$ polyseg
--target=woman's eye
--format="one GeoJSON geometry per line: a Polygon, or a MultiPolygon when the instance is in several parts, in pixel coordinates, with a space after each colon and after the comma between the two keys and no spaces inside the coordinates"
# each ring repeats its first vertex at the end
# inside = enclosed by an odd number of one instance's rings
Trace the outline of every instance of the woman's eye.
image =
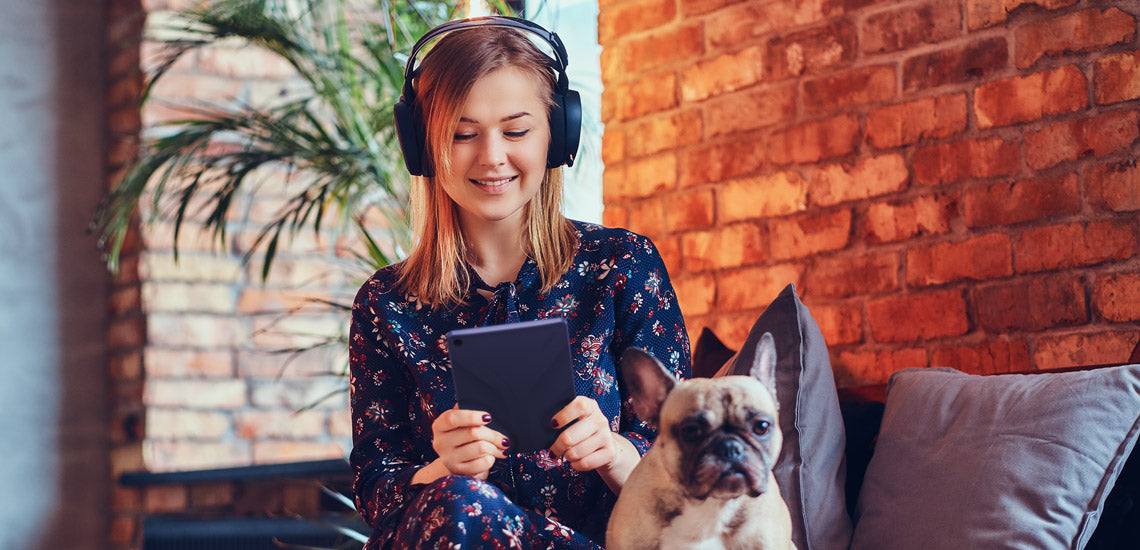
{"type": "Polygon", "coordinates": [[[529,133],[529,129],[524,129],[526,130],[522,130],[514,131],[504,132],[505,135],[510,138],[519,138],[523,137],[529,133]]]}
{"type": "Polygon", "coordinates": [[[468,141],[474,138],[476,134],[468,134],[458,133],[453,136],[454,141],[460,142],[464,141],[468,141]]]}

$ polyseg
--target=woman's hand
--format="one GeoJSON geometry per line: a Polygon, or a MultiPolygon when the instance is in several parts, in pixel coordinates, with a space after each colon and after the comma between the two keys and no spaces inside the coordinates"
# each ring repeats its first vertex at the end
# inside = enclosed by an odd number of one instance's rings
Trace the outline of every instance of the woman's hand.
{"type": "Polygon", "coordinates": [[[440,415],[432,424],[433,436],[432,445],[439,458],[418,471],[413,477],[413,483],[426,483],[447,475],[463,475],[485,480],[496,458],[506,458],[504,452],[511,443],[502,433],[485,426],[492,419],[486,412],[453,408],[440,415]]]}
{"type": "Polygon", "coordinates": [[[552,453],[568,461],[573,469],[580,471],[597,471],[613,492],[617,493],[632,470],[640,460],[640,455],[631,443],[624,437],[611,431],[608,420],[601,411],[596,401],[584,396],[578,396],[552,418],[552,425],[556,428],[567,426],[549,449],[552,453]]]}

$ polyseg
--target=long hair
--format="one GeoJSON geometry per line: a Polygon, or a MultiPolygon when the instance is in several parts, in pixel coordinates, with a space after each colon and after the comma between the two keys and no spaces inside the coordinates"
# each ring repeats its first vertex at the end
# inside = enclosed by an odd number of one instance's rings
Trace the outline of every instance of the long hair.
{"type": "MultiPolygon", "coordinates": [[[[551,109],[556,76],[545,54],[519,32],[502,27],[478,27],[445,34],[423,58],[416,83],[416,106],[426,127],[426,159],[433,166],[435,177],[413,177],[413,218],[416,230],[416,241],[411,254],[401,265],[397,282],[398,288],[432,307],[455,305],[465,301],[471,279],[466,266],[467,244],[459,226],[457,207],[439,182],[451,176],[450,153],[463,106],[475,81],[497,69],[510,66],[532,75],[540,83],[548,113],[551,109]]],[[[561,167],[546,170],[540,189],[524,210],[524,252],[538,264],[543,292],[548,292],[571,266],[578,235],[573,226],[561,213],[563,184],[561,167]]]]}

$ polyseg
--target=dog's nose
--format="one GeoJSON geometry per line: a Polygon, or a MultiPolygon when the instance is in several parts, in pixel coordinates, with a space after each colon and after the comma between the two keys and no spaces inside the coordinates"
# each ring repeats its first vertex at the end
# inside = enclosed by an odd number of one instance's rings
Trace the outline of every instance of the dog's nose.
{"type": "Polygon", "coordinates": [[[727,461],[734,461],[740,458],[744,453],[744,446],[739,440],[733,439],[724,439],[716,446],[716,455],[720,458],[727,461]]]}

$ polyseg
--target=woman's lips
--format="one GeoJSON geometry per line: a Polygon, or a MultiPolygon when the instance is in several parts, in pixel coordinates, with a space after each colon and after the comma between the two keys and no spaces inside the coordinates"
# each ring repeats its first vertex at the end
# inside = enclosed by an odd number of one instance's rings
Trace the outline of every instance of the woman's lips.
{"type": "Polygon", "coordinates": [[[479,178],[481,179],[470,178],[469,181],[475,184],[484,190],[492,193],[501,191],[506,189],[507,185],[516,180],[518,176],[516,175],[497,178],[479,178]]]}

